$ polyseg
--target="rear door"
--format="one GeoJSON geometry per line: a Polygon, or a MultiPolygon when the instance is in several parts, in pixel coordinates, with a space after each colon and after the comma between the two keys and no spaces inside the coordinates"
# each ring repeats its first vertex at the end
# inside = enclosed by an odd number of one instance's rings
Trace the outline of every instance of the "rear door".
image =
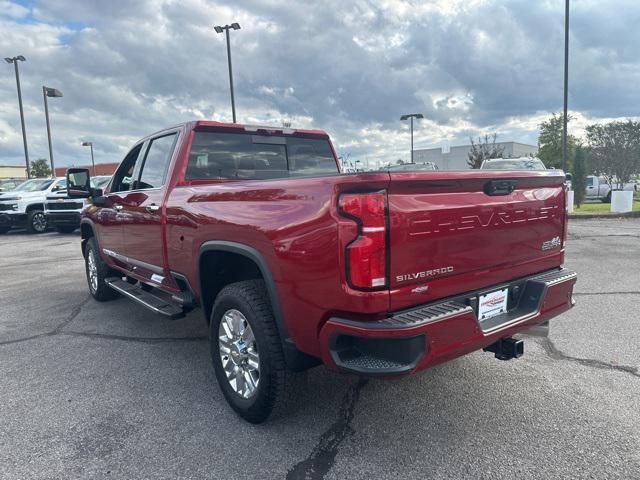
{"type": "Polygon", "coordinates": [[[563,176],[553,172],[513,172],[468,171],[468,172],[392,173],[388,194],[388,204],[390,219],[390,283],[392,291],[392,309],[481,288],[561,265],[565,214],[563,176]]]}
{"type": "Polygon", "coordinates": [[[122,196],[123,236],[124,253],[133,272],[142,277],[155,283],[162,284],[165,280],[164,270],[165,264],[164,260],[162,214],[162,209],[166,188],[168,169],[179,132],[170,132],[151,139],[146,146],[137,180],[134,180],[133,189],[122,196]]]}

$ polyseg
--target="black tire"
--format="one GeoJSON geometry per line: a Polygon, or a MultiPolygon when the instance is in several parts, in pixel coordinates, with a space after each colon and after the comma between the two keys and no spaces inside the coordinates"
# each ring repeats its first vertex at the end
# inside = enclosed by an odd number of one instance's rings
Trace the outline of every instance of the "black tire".
{"type": "MultiPolygon", "coordinates": [[[[296,379],[300,377],[286,368],[281,342],[264,282],[260,280],[249,280],[231,284],[223,288],[216,298],[210,321],[210,344],[212,361],[218,383],[226,400],[236,413],[247,421],[255,424],[264,422],[276,412],[280,413],[288,407],[296,389],[296,379]],[[252,397],[244,398],[235,391],[224,370],[218,336],[222,317],[231,309],[236,310],[243,314],[254,335],[255,350],[259,355],[259,379],[252,397]]],[[[232,361],[228,357],[227,362],[232,361]]]]}
{"type": "Polygon", "coordinates": [[[78,227],[73,226],[69,226],[61,225],[62,226],[57,226],[55,227],[58,232],[62,234],[69,234],[75,231],[78,227]]]}
{"type": "Polygon", "coordinates": [[[611,195],[612,197],[611,191],[610,191],[605,198],[602,199],[602,202],[605,203],[611,203],[611,195]]]}
{"type": "Polygon", "coordinates": [[[48,225],[46,216],[42,210],[35,209],[28,212],[27,219],[27,231],[32,234],[37,234],[46,232],[48,225]]]}
{"type": "Polygon", "coordinates": [[[4,227],[0,227],[0,234],[5,234],[10,231],[11,227],[2,226],[4,227]]]}
{"type": "Polygon", "coordinates": [[[106,301],[115,299],[119,296],[118,292],[109,287],[105,282],[106,278],[119,275],[104,262],[100,256],[96,240],[93,236],[87,242],[85,250],[85,269],[89,290],[92,296],[98,301],[106,301]],[[93,282],[90,275],[90,269],[91,257],[95,263],[96,282],[93,282]]]}

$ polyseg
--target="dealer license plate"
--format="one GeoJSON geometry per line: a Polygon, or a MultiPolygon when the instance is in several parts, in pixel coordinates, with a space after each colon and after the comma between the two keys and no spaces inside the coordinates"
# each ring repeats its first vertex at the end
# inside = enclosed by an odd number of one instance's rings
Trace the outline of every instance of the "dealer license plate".
{"type": "Polygon", "coordinates": [[[479,296],[478,309],[478,318],[480,322],[501,314],[507,311],[508,288],[492,292],[479,296]]]}

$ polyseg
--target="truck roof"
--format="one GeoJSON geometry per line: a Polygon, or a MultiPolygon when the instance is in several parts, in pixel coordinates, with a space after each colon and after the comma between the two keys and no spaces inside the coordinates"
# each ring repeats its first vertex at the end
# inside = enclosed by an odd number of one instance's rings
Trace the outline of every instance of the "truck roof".
{"type": "Polygon", "coordinates": [[[316,135],[329,136],[325,131],[316,129],[297,129],[288,127],[273,125],[257,125],[251,124],[229,123],[206,120],[199,120],[194,122],[192,128],[202,127],[219,128],[225,128],[238,130],[253,131],[261,130],[286,133],[292,134],[295,133],[311,134],[316,135]]]}
{"type": "Polygon", "coordinates": [[[146,136],[145,139],[156,135],[162,132],[180,127],[186,127],[191,130],[196,129],[203,128],[226,129],[252,132],[263,131],[271,133],[293,134],[314,135],[329,138],[328,133],[323,130],[315,129],[299,129],[274,125],[259,125],[221,122],[209,120],[196,120],[177,124],[146,136]]]}

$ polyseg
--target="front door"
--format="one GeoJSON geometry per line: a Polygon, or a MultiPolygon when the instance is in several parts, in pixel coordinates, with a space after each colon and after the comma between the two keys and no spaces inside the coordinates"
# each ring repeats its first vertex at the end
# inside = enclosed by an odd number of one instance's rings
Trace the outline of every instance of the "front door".
{"type": "Polygon", "coordinates": [[[136,167],[143,145],[142,143],[135,146],[127,155],[116,171],[113,179],[105,194],[105,202],[96,215],[95,220],[95,225],[98,232],[99,245],[103,257],[110,257],[110,262],[123,267],[127,264],[123,261],[124,253],[124,248],[122,224],[124,218],[122,214],[123,206],[123,197],[132,187],[133,180],[135,176],[136,167]]]}
{"type": "Polygon", "coordinates": [[[142,162],[138,179],[134,182],[133,189],[121,197],[123,224],[123,248],[133,273],[151,283],[169,285],[171,280],[166,278],[163,242],[162,212],[166,190],[166,179],[169,165],[173,152],[178,132],[172,132],[155,138],[150,141],[142,162]]]}

